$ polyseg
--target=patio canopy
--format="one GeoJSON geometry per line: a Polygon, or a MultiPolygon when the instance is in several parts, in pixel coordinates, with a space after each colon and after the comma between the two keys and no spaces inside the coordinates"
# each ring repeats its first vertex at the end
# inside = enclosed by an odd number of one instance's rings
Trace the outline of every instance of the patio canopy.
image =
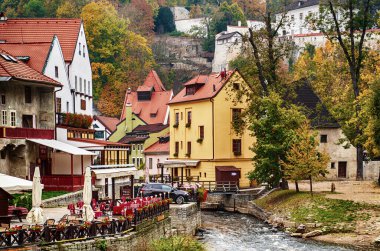
{"type": "Polygon", "coordinates": [[[0,173],[0,187],[7,191],[9,193],[16,193],[25,190],[31,190],[32,188],[33,182],[31,181],[4,174],[0,173]]]}
{"type": "Polygon", "coordinates": [[[58,150],[74,155],[96,155],[98,154],[79,148],[63,142],[55,140],[41,139],[27,139],[28,141],[42,145],[58,150]]]}
{"type": "Polygon", "coordinates": [[[196,167],[200,161],[198,160],[165,160],[164,163],[163,163],[166,168],[173,168],[190,167],[196,167]]]}
{"type": "Polygon", "coordinates": [[[109,178],[113,178],[124,177],[131,175],[135,175],[137,171],[138,170],[134,167],[129,167],[131,168],[111,168],[97,169],[91,168],[91,171],[95,174],[97,179],[109,178]]]}

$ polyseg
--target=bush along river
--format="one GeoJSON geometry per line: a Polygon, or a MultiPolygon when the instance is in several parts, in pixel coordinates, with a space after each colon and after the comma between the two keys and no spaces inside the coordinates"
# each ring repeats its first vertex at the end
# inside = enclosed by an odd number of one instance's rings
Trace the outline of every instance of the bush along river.
{"type": "Polygon", "coordinates": [[[207,211],[202,211],[202,223],[204,231],[201,240],[205,245],[207,251],[246,251],[250,250],[255,251],[273,251],[277,250],[296,251],[341,251],[354,250],[347,247],[337,246],[322,243],[313,241],[294,238],[251,216],[237,213],[232,213],[220,211],[213,212],[207,211]]]}

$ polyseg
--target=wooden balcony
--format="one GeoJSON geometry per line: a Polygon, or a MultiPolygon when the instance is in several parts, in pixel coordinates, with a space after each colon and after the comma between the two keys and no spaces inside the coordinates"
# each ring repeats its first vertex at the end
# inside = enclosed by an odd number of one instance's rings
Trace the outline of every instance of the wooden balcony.
{"type": "Polygon", "coordinates": [[[77,191],[83,189],[84,181],[84,176],[82,175],[50,175],[48,176],[42,176],[41,183],[44,184],[44,190],[49,191],[71,191],[69,192],[77,191]]]}
{"type": "Polygon", "coordinates": [[[34,139],[54,139],[54,130],[50,129],[45,129],[25,128],[20,128],[4,127],[0,127],[0,138],[8,138],[23,139],[27,138],[34,139]]]}

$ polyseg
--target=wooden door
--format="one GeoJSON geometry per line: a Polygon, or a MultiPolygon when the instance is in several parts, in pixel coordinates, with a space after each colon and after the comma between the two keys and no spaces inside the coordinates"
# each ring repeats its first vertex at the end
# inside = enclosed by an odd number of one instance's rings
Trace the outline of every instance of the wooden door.
{"type": "Polygon", "coordinates": [[[338,162],[338,178],[347,178],[347,162],[338,162]]]}

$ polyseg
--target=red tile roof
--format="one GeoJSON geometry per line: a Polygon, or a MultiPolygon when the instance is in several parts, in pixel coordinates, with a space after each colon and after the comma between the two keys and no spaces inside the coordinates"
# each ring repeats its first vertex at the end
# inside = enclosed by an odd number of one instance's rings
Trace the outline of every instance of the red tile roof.
{"type": "Polygon", "coordinates": [[[172,91],[166,91],[155,71],[152,70],[148,75],[143,84],[138,90],[144,90],[150,87],[154,86],[154,91],[152,91],[151,98],[150,100],[145,100],[139,101],[137,95],[137,91],[127,91],[125,97],[123,108],[120,119],[121,120],[125,119],[126,115],[126,106],[131,104],[132,108],[132,112],[138,116],[142,120],[147,124],[163,124],[167,115],[168,107],[167,103],[169,102],[172,96],[172,91]]]}
{"type": "Polygon", "coordinates": [[[17,59],[15,63],[11,60],[7,60],[5,57],[10,56],[14,57],[14,56],[5,51],[0,49],[0,77],[4,77],[7,78],[27,81],[31,82],[35,82],[49,85],[54,86],[61,86],[60,83],[52,79],[33,69],[24,63],[17,59]]]}
{"type": "Polygon", "coordinates": [[[203,85],[192,95],[186,95],[186,87],[181,90],[169,103],[170,104],[193,101],[198,100],[211,98],[215,96],[222,88],[228,81],[235,71],[228,71],[225,78],[222,78],[220,73],[215,74],[211,74],[207,76],[203,75],[198,76],[190,80],[183,85],[187,86],[199,83],[203,85]]]}
{"type": "Polygon", "coordinates": [[[101,116],[94,116],[94,119],[97,120],[105,126],[108,130],[112,132],[116,130],[117,126],[118,123],[120,122],[119,119],[111,117],[101,116]]]}
{"type": "Polygon", "coordinates": [[[157,142],[150,146],[144,150],[144,154],[155,154],[160,153],[165,154],[169,154],[170,144],[170,142],[168,141],[164,143],[160,143],[158,140],[157,142]]]}
{"type": "Polygon", "coordinates": [[[73,141],[75,141],[88,143],[95,144],[103,146],[123,146],[127,147],[128,146],[127,144],[119,143],[112,142],[103,140],[90,139],[76,138],[71,138],[68,140],[73,141]]]}
{"type": "Polygon", "coordinates": [[[40,43],[27,43],[29,44],[21,43],[0,43],[0,49],[8,52],[17,57],[22,56],[27,56],[31,58],[25,63],[32,68],[40,72],[43,72],[43,69],[47,60],[51,45],[51,42],[42,42],[40,43]]]}
{"type": "Polygon", "coordinates": [[[47,42],[51,42],[54,35],[57,35],[61,45],[64,58],[66,62],[71,62],[73,58],[81,25],[81,19],[45,18],[8,18],[8,20],[4,22],[0,22],[0,40],[4,41],[7,43],[24,43],[47,42]]]}
{"type": "Polygon", "coordinates": [[[159,132],[168,127],[168,125],[158,124],[149,124],[145,125],[140,125],[133,129],[133,132],[135,132],[139,131],[152,133],[157,132],[159,132]]]}
{"type": "Polygon", "coordinates": [[[151,70],[147,76],[145,80],[143,85],[142,86],[152,87],[156,90],[154,91],[166,91],[166,90],[160,79],[155,70],[151,70]]]}

